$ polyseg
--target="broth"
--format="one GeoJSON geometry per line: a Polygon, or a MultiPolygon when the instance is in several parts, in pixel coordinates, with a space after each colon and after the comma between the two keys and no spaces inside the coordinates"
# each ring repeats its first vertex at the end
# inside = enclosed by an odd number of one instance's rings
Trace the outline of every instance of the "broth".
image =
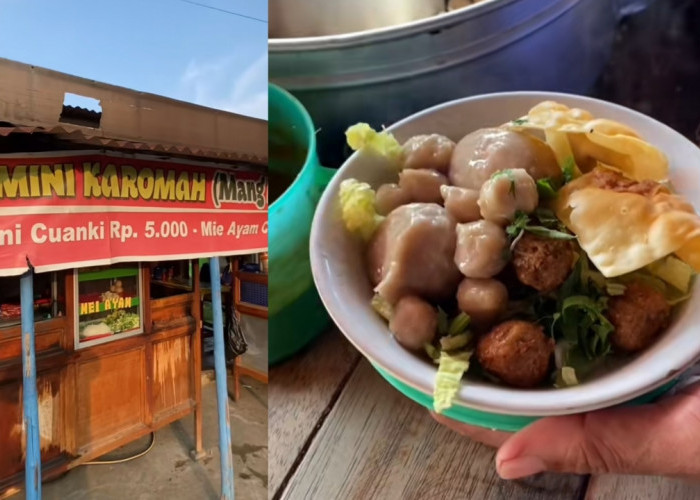
{"type": "Polygon", "coordinates": [[[283,194],[294,181],[305,163],[307,154],[307,148],[292,137],[290,131],[277,129],[276,131],[270,131],[269,138],[269,165],[268,174],[269,196],[269,203],[271,204],[283,194]]]}

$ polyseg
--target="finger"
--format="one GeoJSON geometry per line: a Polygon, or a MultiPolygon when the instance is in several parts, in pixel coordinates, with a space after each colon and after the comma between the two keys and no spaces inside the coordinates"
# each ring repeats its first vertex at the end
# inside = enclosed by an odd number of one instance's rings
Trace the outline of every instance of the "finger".
{"type": "Polygon", "coordinates": [[[439,423],[464,436],[468,437],[473,440],[494,448],[501,446],[512,434],[500,431],[494,431],[486,428],[465,424],[436,413],[431,412],[431,416],[439,423]]]}
{"type": "Polygon", "coordinates": [[[496,458],[498,472],[504,479],[513,479],[531,475],[545,470],[583,474],[622,473],[692,476],[698,473],[697,458],[700,454],[700,386],[684,389],[681,393],[656,404],[603,410],[586,414],[541,419],[514,435],[501,446],[496,458]]]}

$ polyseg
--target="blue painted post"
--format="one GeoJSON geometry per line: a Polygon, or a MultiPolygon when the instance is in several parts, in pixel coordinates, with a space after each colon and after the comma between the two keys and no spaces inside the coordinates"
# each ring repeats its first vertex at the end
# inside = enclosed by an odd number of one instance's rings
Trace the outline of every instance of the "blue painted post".
{"type": "Polygon", "coordinates": [[[41,500],[41,459],[39,431],[38,401],[35,356],[35,337],[33,283],[33,270],[31,269],[20,278],[22,343],[23,389],[23,419],[26,441],[25,476],[26,500],[41,500]]]}
{"type": "Polygon", "coordinates": [[[214,353],[219,426],[219,444],[221,459],[221,468],[222,500],[234,500],[234,485],[233,462],[231,446],[231,438],[227,383],[227,374],[223,328],[222,307],[219,258],[210,258],[210,274],[213,316],[214,353]]]}

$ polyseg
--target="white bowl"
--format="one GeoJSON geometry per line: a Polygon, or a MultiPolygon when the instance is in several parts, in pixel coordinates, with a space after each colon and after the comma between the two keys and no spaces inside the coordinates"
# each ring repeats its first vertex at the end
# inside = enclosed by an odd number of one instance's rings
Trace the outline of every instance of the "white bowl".
{"type": "MultiPolygon", "coordinates": [[[[376,186],[396,177],[364,154],[356,153],[346,161],[325,191],[315,213],[310,242],[312,272],[322,300],[334,321],[349,340],[363,355],[397,379],[427,395],[432,395],[436,366],[403,348],[391,336],[386,324],[371,308],[372,289],[366,274],[360,245],[344,229],[336,205],[339,186],[342,180],[353,177],[376,186]]],[[[673,379],[695,362],[700,352],[700,294],[694,294],[672,325],[656,343],[625,365],[600,377],[570,388],[529,390],[513,389],[478,381],[463,383],[455,404],[482,411],[508,415],[544,416],[582,412],[615,405],[642,395],[673,379]]],[[[471,97],[439,105],[404,119],[389,128],[399,141],[424,133],[441,133],[455,140],[476,129],[501,124],[525,114],[534,105],[546,99],[589,110],[594,116],[613,119],[633,127],[647,140],[662,150],[670,159],[672,184],[697,208],[700,204],[700,149],[674,130],[638,112],[596,99],[564,94],[540,92],[510,92],[471,97]]]]}

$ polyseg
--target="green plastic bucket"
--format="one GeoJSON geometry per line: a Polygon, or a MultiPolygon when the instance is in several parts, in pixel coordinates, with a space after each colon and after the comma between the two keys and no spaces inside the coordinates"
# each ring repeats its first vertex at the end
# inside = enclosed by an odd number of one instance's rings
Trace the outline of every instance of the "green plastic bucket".
{"type": "Polygon", "coordinates": [[[318,295],[312,278],[309,255],[309,239],[311,224],[316,206],[324,189],[336,170],[322,167],[319,162],[316,150],[315,126],[304,107],[290,94],[278,86],[269,84],[269,116],[268,120],[270,152],[268,169],[272,196],[278,195],[270,205],[268,214],[269,224],[268,245],[269,249],[268,316],[269,364],[275,364],[298,352],[328,326],[329,318],[318,295]]]}
{"type": "MultiPolygon", "coordinates": [[[[447,417],[466,424],[502,431],[514,432],[519,430],[542,417],[534,416],[526,416],[508,415],[486,412],[462,406],[455,405],[442,413],[447,417]]],[[[405,396],[432,411],[433,407],[433,397],[411,387],[394,377],[373,362],[373,367],[395,388],[405,396]]],[[[639,405],[653,402],[675,386],[678,380],[674,380],[652,391],[627,402],[625,405],[639,405]]]]}

